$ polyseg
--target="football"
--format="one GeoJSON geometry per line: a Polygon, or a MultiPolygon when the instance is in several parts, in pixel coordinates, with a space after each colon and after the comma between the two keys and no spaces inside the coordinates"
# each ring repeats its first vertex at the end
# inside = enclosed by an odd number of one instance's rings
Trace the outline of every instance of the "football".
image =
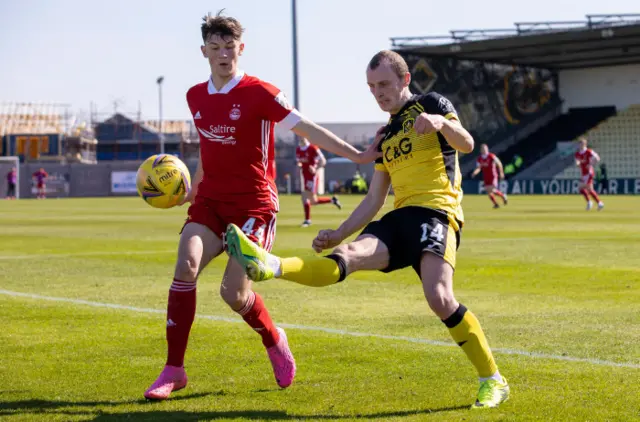
{"type": "Polygon", "coordinates": [[[191,182],[189,170],[186,166],[178,157],[168,154],[158,154],[148,158],[142,163],[137,172],[136,180],[137,190],[140,196],[150,205],[155,208],[160,208],[164,209],[173,207],[183,202],[190,191],[191,187],[191,182]]]}

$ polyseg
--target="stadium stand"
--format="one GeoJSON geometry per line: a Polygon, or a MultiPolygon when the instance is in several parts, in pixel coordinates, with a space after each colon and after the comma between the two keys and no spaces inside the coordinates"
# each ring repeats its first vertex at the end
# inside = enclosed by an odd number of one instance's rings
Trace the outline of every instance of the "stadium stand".
{"type": "Polygon", "coordinates": [[[556,149],[556,145],[558,141],[567,141],[572,140],[594,126],[616,113],[615,107],[611,106],[607,107],[579,108],[570,109],[568,113],[561,115],[523,140],[500,154],[501,160],[505,163],[512,162],[515,156],[520,156],[522,159],[522,164],[518,170],[522,172],[556,149]]]}
{"type": "MultiPolygon", "coordinates": [[[[599,154],[602,162],[606,163],[609,178],[640,178],[640,127],[640,105],[632,105],[584,134],[589,142],[589,146],[599,154]]],[[[554,178],[563,179],[574,179],[579,177],[579,170],[573,165],[556,174],[554,178]]]]}
{"type": "MultiPolygon", "coordinates": [[[[464,125],[474,136],[477,143],[487,143],[510,167],[512,176],[518,178],[526,174],[529,178],[555,175],[573,163],[566,151],[556,148],[556,143],[571,140],[637,101],[640,70],[640,14],[611,14],[607,15],[588,15],[584,21],[516,23],[513,29],[482,29],[456,30],[445,36],[399,37],[391,39],[393,49],[405,57],[412,74],[412,91],[419,93],[436,91],[448,97],[455,105],[464,125]]],[[[623,155],[632,153],[636,139],[632,133],[635,127],[634,107],[620,113],[611,122],[617,129],[608,130],[599,141],[608,156],[609,177],[620,175],[637,175],[637,171],[624,164],[623,155]],[[615,137],[626,144],[613,146],[615,137]],[[603,145],[605,135],[609,140],[610,148],[603,145]]],[[[475,154],[460,158],[462,174],[468,174],[475,165],[475,154]]]]}

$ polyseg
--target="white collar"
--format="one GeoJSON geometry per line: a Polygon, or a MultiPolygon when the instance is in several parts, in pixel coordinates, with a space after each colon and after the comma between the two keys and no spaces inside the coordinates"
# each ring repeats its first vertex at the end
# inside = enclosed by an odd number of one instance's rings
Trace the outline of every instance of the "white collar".
{"type": "Polygon", "coordinates": [[[245,72],[241,70],[237,70],[235,76],[228,82],[218,91],[215,87],[213,83],[212,76],[210,76],[208,83],[208,92],[210,95],[217,94],[226,94],[230,92],[234,87],[238,85],[238,84],[245,75],[245,72]]]}
{"type": "Polygon", "coordinates": [[[299,144],[298,148],[299,147],[301,151],[306,151],[306,149],[312,144],[308,144],[304,146],[300,146],[299,144]]]}

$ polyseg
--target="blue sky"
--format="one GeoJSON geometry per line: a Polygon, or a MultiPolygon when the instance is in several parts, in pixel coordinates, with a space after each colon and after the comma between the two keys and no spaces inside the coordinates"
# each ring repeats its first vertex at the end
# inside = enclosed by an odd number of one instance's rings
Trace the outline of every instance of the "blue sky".
{"type": "MultiPolygon", "coordinates": [[[[74,112],[87,111],[92,100],[105,118],[118,101],[120,111],[136,112],[140,101],[143,118],[156,119],[158,112],[157,75],[166,77],[163,89],[164,118],[190,119],[184,96],[189,86],[207,79],[210,69],[198,50],[202,42],[199,31],[201,17],[209,11],[215,12],[224,7],[228,15],[238,18],[246,28],[245,38],[246,48],[240,64],[246,72],[275,84],[292,99],[291,0],[175,1],[157,0],[153,2],[114,0],[108,2],[69,0],[0,0],[0,101],[54,101],[71,105],[74,112]]],[[[640,12],[636,1],[627,0],[595,1],[537,0],[533,2],[518,2],[498,0],[476,1],[462,0],[446,3],[423,0],[407,3],[376,0],[298,0],[298,25],[301,111],[318,122],[369,122],[384,121],[385,117],[371,97],[365,81],[365,68],[370,57],[378,51],[390,47],[390,37],[446,34],[451,29],[512,28],[514,22],[559,20],[583,20],[586,14],[640,12]]]]}

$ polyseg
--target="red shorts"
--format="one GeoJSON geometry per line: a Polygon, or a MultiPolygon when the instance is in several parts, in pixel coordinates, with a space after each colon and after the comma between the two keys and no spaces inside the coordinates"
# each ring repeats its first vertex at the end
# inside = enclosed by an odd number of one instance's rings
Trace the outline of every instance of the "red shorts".
{"type": "Polygon", "coordinates": [[[313,194],[317,194],[318,190],[318,179],[317,175],[312,176],[314,177],[309,177],[303,176],[303,190],[306,191],[310,192],[313,194]]]}
{"type": "Polygon", "coordinates": [[[484,178],[484,185],[485,187],[490,186],[494,186],[492,187],[497,188],[498,184],[498,179],[496,178],[484,178]]]}
{"type": "Polygon", "coordinates": [[[37,183],[37,188],[40,189],[44,189],[45,187],[45,183],[37,183]]]}
{"type": "Polygon", "coordinates": [[[227,225],[231,223],[236,225],[255,243],[259,245],[268,251],[272,248],[275,239],[276,225],[276,212],[270,209],[250,210],[239,209],[228,203],[224,203],[197,196],[195,200],[188,210],[188,217],[183,227],[192,222],[204,225],[223,240],[227,225]]]}
{"type": "Polygon", "coordinates": [[[581,177],[581,182],[588,185],[593,184],[594,175],[593,173],[589,173],[587,174],[583,174],[581,177]]]}

